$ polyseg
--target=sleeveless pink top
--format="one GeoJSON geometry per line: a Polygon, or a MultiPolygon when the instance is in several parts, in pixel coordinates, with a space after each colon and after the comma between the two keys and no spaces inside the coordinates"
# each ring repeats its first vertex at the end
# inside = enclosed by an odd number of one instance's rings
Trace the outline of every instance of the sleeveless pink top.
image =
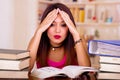
{"type": "MultiPolygon", "coordinates": [[[[53,61],[49,59],[48,58],[47,64],[48,62],[48,66],[50,66],[60,68],[64,67],[64,65],[66,61],[66,55],[65,55],[62,60],[58,62],[53,61]]],[[[38,62],[37,64],[37,68],[40,68],[40,64],[38,62]]]]}

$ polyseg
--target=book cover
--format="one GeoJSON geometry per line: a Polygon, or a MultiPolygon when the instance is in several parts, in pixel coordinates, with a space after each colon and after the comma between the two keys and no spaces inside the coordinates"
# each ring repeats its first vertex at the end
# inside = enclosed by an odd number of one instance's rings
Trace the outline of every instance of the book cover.
{"type": "Polygon", "coordinates": [[[82,73],[87,72],[97,72],[98,70],[94,68],[90,67],[79,66],[75,66],[69,65],[70,66],[65,66],[65,67],[61,69],[53,67],[44,67],[37,69],[33,71],[32,72],[32,76],[42,79],[49,78],[50,77],[59,76],[60,75],[61,76],[60,74],[64,74],[62,76],[67,76],[67,77],[71,78],[75,78],[82,74],[82,73]]]}
{"type": "Polygon", "coordinates": [[[29,51],[27,50],[23,50],[9,49],[0,49],[0,59],[19,59],[27,57],[29,57],[29,51]]]}
{"type": "Polygon", "coordinates": [[[4,60],[0,59],[0,70],[21,70],[29,66],[29,59],[31,58],[23,58],[25,59],[13,60],[4,60]]]}
{"type": "Polygon", "coordinates": [[[120,51],[120,40],[90,40],[88,43],[88,50],[89,54],[95,54],[103,56],[107,56],[120,57],[120,53],[119,55],[120,51]]]}
{"type": "Polygon", "coordinates": [[[20,70],[11,70],[13,71],[9,70],[0,70],[0,80],[8,79],[15,79],[13,80],[18,79],[28,79],[28,68],[25,68],[25,69],[18,71],[20,70]],[[3,79],[1,79],[1,78],[2,78],[3,79]]]}

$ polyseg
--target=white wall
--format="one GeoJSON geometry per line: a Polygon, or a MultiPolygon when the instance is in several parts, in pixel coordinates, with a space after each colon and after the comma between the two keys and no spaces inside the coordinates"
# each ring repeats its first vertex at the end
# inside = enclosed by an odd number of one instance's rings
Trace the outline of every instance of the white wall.
{"type": "Polygon", "coordinates": [[[14,0],[0,0],[0,48],[12,48],[13,46],[13,34],[14,20],[14,11],[13,4],[14,6],[13,1],[14,0]]]}
{"type": "Polygon", "coordinates": [[[0,0],[0,29],[1,27],[0,32],[0,48],[11,48],[22,49],[26,49],[28,45],[28,43],[33,34],[35,29],[37,26],[37,11],[38,5],[36,4],[38,4],[37,0],[0,0]]]}
{"type": "Polygon", "coordinates": [[[15,3],[15,20],[14,35],[14,43],[15,41],[14,47],[17,48],[26,48],[28,44],[29,40],[31,37],[33,33],[35,28],[37,27],[36,22],[37,24],[37,9],[38,11],[37,6],[37,0],[16,0],[14,1],[15,3]]]}

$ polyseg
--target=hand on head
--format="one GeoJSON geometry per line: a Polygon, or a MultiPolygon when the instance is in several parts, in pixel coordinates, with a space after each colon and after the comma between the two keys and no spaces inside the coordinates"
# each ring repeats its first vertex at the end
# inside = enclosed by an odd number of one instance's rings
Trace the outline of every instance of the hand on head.
{"type": "Polygon", "coordinates": [[[58,11],[65,22],[67,26],[73,37],[76,42],[77,37],[79,40],[79,34],[75,26],[69,16],[65,11],[61,11],[59,8],[58,11]]]}
{"type": "Polygon", "coordinates": [[[46,17],[42,22],[40,25],[40,27],[39,27],[41,32],[43,32],[47,30],[50,26],[52,23],[56,18],[58,14],[59,13],[63,19],[69,29],[69,30],[73,36],[74,38],[74,35],[78,34],[76,35],[80,34],[78,33],[75,26],[69,16],[66,12],[61,10],[58,8],[53,10],[46,16],[46,17]]]}
{"type": "Polygon", "coordinates": [[[73,34],[76,32],[76,28],[69,16],[66,12],[62,11],[59,9],[58,10],[58,11],[65,22],[68,27],[70,32],[73,34]]]}
{"type": "Polygon", "coordinates": [[[38,28],[40,31],[40,32],[44,33],[42,32],[46,31],[55,19],[57,17],[58,11],[59,10],[55,9],[51,11],[42,22],[39,26],[38,28]]]}

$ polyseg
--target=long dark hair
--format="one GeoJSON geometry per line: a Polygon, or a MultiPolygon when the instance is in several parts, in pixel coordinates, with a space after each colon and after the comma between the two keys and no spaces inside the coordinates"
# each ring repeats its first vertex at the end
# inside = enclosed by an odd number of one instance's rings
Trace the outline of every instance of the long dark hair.
{"type": "MultiPolygon", "coordinates": [[[[47,66],[48,52],[49,54],[50,47],[50,43],[49,39],[47,35],[47,31],[45,31],[42,35],[40,43],[38,48],[37,55],[37,62],[39,62],[41,67],[47,66]]],[[[76,55],[74,48],[74,41],[71,33],[68,31],[68,34],[66,38],[63,43],[65,49],[65,53],[67,57],[67,60],[65,64],[66,65],[72,64],[74,62],[72,62],[76,55]]],[[[41,18],[41,23],[49,13],[50,12],[55,9],[59,8],[60,10],[64,11],[68,14],[74,25],[75,25],[75,23],[74,19],[70,10],[66,5],[59,3],[54,3],[56,4],[52,4],[47,7],[43,14],[41,18]]]]}

